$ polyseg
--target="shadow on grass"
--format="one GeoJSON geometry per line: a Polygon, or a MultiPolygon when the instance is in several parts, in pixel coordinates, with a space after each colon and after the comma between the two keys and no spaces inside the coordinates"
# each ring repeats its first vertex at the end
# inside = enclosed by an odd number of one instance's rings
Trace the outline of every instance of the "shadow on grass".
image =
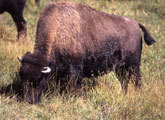
{"type": "MultiPolygon", "coordinates": [[[[88,78],[83,79],[82,87],[79,89],[78,90],[75,86],[71,86],[69,89],[65,86],[69,86],[67,85],[61,85],[58,79],[58,81],[57,81],[54,76],[50,78],[47,88],[43,91],[43,95],[47,98],[50,99],[54,96],[59,95],[64,97],[79,96],[85,95],[89,90],[95,87],[98,83],[96,79],[95,78],[87,79],[88,78]]],[[[19,73],[16,73],[10,77],[13,78],[13,83],[10,84],[6,86],[0,86],[0,94],[3,96],[11,98],[14,96],[18,97],[17,98],[18,103],[19,102],[23,101],[23,95],[22,82],[18,74],[19,73]]]]}
{"type": "Polygon", "coordinates": [[[5,96],[9,96],[11,99],[13,96],[17,96],[17,100],[20,101],[24,100],[23,99],[23,95],[22,84],[21,86],[22,83],[19,77],[18,73],[17,72],[14,76],[10,76],[13,78],[13,83],[10,84],[6,86],[0,86],[0,94],[5,96]]]}

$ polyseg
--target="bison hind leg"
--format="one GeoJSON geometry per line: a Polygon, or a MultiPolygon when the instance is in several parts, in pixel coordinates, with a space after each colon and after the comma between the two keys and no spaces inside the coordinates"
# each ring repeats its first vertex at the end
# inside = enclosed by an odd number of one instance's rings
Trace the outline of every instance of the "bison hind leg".
{"type": "Polygon", "coordinates": [[[116,75],[121,84],[122,89],[124,93],[127,93],[128,86],[129,80],[130,79],[128,69],[124,66],[119,66],[121,67],[117,67],[115,70],[116,75]]]}
{"type": "Polygon", "coordinates": [[[137,66],[133,67],[133,68],[131,72],[131,74],[133,77],[132,81],[135,86],[136,91],[137,90],[141,90],[141,79],[140,66],[137,66]]]}
{"type": "Polygon", "coordinates": [[[123,93],[127,93],[128,85],[128,84],[130,80],[130,78],[135,86],[135,89],[138,90],[142,89],[141,88],[141,76],[140,69],[140,65],[132,66],[128,66],[124,65],[126,66],[121,66],[116,68],[115,71],[116,75],[119,80],[121,84],[122,90],[125,92],[123,93]]]}

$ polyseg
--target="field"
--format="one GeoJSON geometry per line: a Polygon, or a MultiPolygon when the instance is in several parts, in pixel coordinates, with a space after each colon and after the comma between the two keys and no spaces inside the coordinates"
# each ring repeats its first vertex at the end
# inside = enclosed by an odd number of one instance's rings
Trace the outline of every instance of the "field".
{"type": "MultiPolygon", "coordinates": [[[[51,95],[46,98],[47,94],[42,94],[42,103],[36,105],[32,105],[22,101],[18,101],[15,94],[0,94],[0,120],[165,120],[165,40],[165,5],[163,0],[147,0],[127,1],[111,0],[111,3],[107,0],[67,0],[89,5],[93,8],[111,14],[116,14],[134,19],[144,25],[149,31],[151,35],[155,38],[156,42],[153,46],[147,46],[143,41],[143,48],[141,64],[142,80],[142,91],[138,92],[134,90],[133,84],[129,84],[128,92],[126,95],[122,92],[120,84],[113,72],[103,76],[93,79],[98,83],[94,86],[90,87],[92,83],[91,80],[86,80],[90,89],[79,95],[69,94],[71,95],[61,95],[57,90],[51,95]]],[[[23,56],[28,51],[33,52],[33,48],[35,40],[36,27],[39,16],[45,6],[51,2],[44,0],[40,0],[40,6],[36,6],[33,0],[28,0],[24,12],[24,16],[27,22],[28,32],[27,38],[22,38],[19,42],[16,37],[17,33],[15,25],[11,17],[8,13],[0,14],[0,86],[6,86],[15,82],[19,69],[21,63],[17,60],[17,56],[23,56]]]]}

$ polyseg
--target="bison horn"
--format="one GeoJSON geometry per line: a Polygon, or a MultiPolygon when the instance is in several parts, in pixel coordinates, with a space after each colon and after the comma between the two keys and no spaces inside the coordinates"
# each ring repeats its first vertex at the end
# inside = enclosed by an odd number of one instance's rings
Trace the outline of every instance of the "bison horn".
{"type": "Polygon", "coordinates": [[[22,58],[21,57],[17,57],[17,59],[21,62],[22,62],[22,58]]]}
{"type": "Polygon", "coordinates": [[[51,72],[51,68],[49,67],[45,67],[40,71],[43,73],[50,73],[51,72]]]}

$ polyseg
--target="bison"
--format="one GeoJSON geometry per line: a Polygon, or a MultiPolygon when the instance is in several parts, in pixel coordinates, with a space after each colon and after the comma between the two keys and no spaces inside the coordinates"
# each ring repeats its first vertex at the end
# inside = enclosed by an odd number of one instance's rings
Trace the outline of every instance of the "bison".
{"type": "Polygon", "coordinates": [[[108,14],[101,12],[95,10],[85,5],[68,2],[56,2],[58,3],[51,4],[46,7],[39,17],[36,34],[36,39],[33,53],[27,52],[21,59],[19,56],[19,60],[21,63],[19,74],[22,81],[22,85],[23,89],[24,99],[30,103],[38,103],[42,92],[47,86],[48,81],[50,81],[49,76],[55,74],[56,80],[60,80],[63,85],[67,80],[69,85],[76,84],[76,88],[81,88],[82,84],[82,79],[86,77],[96,77],[103,74],[108,72],[114,70],[121,84],[122,89],[126,92],[127,90],[128,83],[131,78],[135,78],[134,79],[135,88],[140,89],[141,85],[140,62],[142,50],[142,37],[140,29],[144,32],[144,40],[147,45],[152,45],[155,41],[150,35],[147,31],[145,27],[141,24],[131,19],[124,17],[116,15],[108,14]],[[72,80],[76,80],[75,84],[72,80]],[[71,79],[75,77],[77,79],[71,79]]]}
{"type": "Polygon", "coordinates": [[[26,1],[27,0],[0,0],[0,14],[6,11],[7,12],[11,15],[16,25],[18,34],[17,33],[17,38],[20,38],[21,34],[22,35],[26,36],[26,32],[27,30],[26,26],[26,22],[23,16],[23,12],[26,1]]]}

